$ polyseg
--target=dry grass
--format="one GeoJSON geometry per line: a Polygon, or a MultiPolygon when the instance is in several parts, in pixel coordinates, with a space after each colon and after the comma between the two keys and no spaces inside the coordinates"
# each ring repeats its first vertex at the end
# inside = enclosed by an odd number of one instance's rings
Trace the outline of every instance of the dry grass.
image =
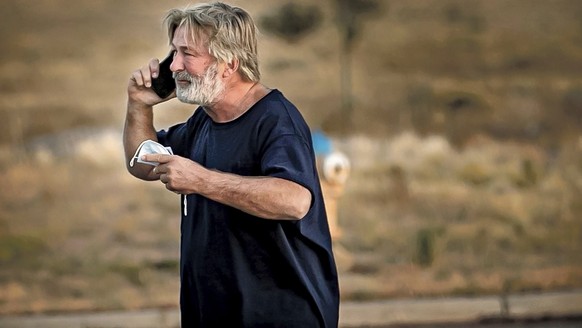
{"type": "MultiPolygon", "coordinates": [[[[329,2],[317,2],[325,16],[318,31],[291,45],[264,33],[260,43],[264,82],[281,90],[298,105],[313,128],[322,128],[336,138],[336,146],[348,154],[354,166],[338,211],[345,236],[335,245],[341,268],[342,295],[345,299],[486,293],[582,287],[582,149],[579,132],[582,125],[582,53],[581,2],[574,0],[473,0],[397,0],[385,2],[380,15],[366,18],[354,50],[353,66],[355,110],[349,117],[340,111],[338,53],[339,42],[329,2]]],[[[56,0],[34,2],[4,1],[0,35],[4,57],[0,67],[0,158],[4,189],[0,194],[0,313],[176,306],[178,285],[179,209],[177,197],[157,184],[136,181],[125,172],[120,141],[124,110],[126,80],[130,72],[153,56],[162,56],[167,50],[160,20],[167,8],[186,5],[185,1],[114,1],[82,2],[56,0]]],[[[165,127],[188,116],[192,109],[172,102],[157,109],[156,125],[165,127]]],[[[235,1],[260,17],[285,1],[239,1],[235,1]]]]}
{"type": "Polygon", "coordinates": [[[369,298],[395,296],[499,293],[508,288],[513,292],[529,290],[547,290],[578,287],[582,284],[582,257],[579,250],[582,246],[579,197],[582,167],[577,165],[582,157],[581,145],[564,145],[556,159],[550,159],[541,148],[508,142],[500,143],[485,139],[460,152],[443,146],[438,154],[426,145],[437,142],[406,134],[384,143],[370,141],[367,150],[362,139],[345,140],[341,145],[351,158],[357,158],[340,210],[340,224],[346,231],[341,246],[353,251],[354,257],[344,265],[344,298],[369,298]],[[407,156],[410,165],[400,164],[402,156],[407,156]]]}

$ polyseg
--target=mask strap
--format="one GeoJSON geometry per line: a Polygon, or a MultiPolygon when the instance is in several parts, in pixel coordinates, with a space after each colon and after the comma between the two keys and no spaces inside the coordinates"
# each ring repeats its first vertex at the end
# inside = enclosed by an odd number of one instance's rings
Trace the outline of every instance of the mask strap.
{"type": "Polygon", "coordinates": [[[129,163],[130,167],[133,167],[140,151],[143,146],[148,140],[145,140],[141,142],[139,146],[138,146],[134,155],[130,161],[129,163]]]}

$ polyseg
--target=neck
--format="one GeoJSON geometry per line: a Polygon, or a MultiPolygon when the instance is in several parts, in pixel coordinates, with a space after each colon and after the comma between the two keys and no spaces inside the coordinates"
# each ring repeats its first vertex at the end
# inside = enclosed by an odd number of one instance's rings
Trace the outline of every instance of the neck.
{"type": "Polygon", "coordinates": [[[203,107],[204,109],[214,122],[220,123],[224,123],[232,121],[236,119],[242,115],[252,107],[257,102],[269,92],[270,90],[258,82],[245,82],[226,89],[224,93],[224,97],[212,105],[203,107]]]}

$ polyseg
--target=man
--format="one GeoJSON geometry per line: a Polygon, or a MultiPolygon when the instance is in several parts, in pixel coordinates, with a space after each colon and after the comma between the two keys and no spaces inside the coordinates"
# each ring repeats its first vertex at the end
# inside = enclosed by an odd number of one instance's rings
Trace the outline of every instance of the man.
{"type": "Polygon", "coordinates": [[[142,160],[160,163],[156,167],[140,164],[127,166],[131,174],[145,180],[160,180],[168,190],[182,195],[180,295],[182,327],[338,327],[339,293],[336,268],[331,248],[331,240],[319,183],[309,129],[297,109],[276,89],[272,90],[261,84],[257,58],[256,26],[248,13],[239,8],[220,3],[201,4],[182,10],[175,9],[169,12],[165,20],[173,55],[171,67],[176,85],[176,93],[162,100],[151,90],[152,81],[159,75],[159,62],[155,59],[133,73],[128,83],[128,100],[124,139],[126,157],[129,162],[139,145],[145,140],[151,139],[171,148],[174,155],[151,154],[143,156],[142,160]],[[200,106],[186,122],[158,132],[153,128],[153,106],[175,97],[184,102],[200,106]]]}

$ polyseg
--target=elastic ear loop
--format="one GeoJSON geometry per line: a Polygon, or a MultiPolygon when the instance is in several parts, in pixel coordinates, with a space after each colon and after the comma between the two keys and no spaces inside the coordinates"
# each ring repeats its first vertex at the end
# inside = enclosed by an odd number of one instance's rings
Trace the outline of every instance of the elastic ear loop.
{"type": "Polygon", "coordinates": [[[135,163],[135,159],[136,160],[139,153],[139,152],[143,146],[148,140],[145,140],[141,142],[139,146],[138,146],[134,155],[130,161],[129,163],[130,167],[133,167],[135,163]]]}

